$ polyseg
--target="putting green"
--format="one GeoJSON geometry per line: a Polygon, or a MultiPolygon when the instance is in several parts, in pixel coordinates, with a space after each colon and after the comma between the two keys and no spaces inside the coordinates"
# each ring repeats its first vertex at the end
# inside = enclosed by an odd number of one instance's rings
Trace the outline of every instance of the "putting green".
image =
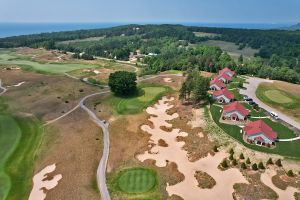
{"type": "Polygon", "coordinates": [[[165,87],[155,86],[146,86],[148,87],[143,87],[140,89],[144,92],[140,95],[139,95],[132,97],[126,98],[114,97],[111,101],[116,110],[119,114],[135,114],[140,112],[150,104],[155,101],[159,98],[166,92],[169,90],[165,87]]]}
{"type": "Polygon", "coordinates": [[[118,180],[118,186],[120,190],[126,193],[134,194],[147,192],[154,188],[157,182],[156,179],[156,174],[154,171],[147,169],[139,168],[135,168],[133,169],[129,169],[124,171],[120,173],[118,180]]]}
{"type": "Polygon", "coordinates": [[[275,101],[274,102],[282,104],[287,103],[292,103],[293,101],[293,99],[289,98],[284,92],[274,89],[272,90],[268,90],[263,93],[267,96],[265,97],[269,98],[271,101],[275,101]]]}

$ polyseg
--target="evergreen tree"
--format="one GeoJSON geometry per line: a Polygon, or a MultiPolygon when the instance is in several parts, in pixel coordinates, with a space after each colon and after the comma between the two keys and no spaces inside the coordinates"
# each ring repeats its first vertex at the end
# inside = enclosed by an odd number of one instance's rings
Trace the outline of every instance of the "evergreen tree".
{"type": "Polygon", "coordinates": [[[281,159],[278,159],[275,163],[278,167],[282,167],[281,159]]]}
{"type": "Polygon", "coordinates": [[[294,177],[294,174],[292,170],[289,170],[287,173],[288,176],[290,177],[294,177]]]}
{"type": "Polygon", "coordinates": [[[258,167],[256,163],[255,162],[252,166],[252,170],[257,171],[258,169],[258,167]]]}
{"type": "Polygon", "coordinates": [[[221,164],[222,167],[224,168],[228,168],[228,164],[226,159],[224,159],[221,164]]]}
{"type": "Polygon", "coordinates": [[[238,164],[236,159],[233,159],[232,161],[232,165],[236,166],[238,164]]]}
{"type": "Polygon", "coordinates": [[[215,145],[213,148],[214,153],[215,152],[218,152],[218,147],[215,145]]]}
{"type": "Polygon", "coordinates": [[[250,158],[248,157],[246,161],[246,164],[251,164],[250,158]]]}
{"type": "Polygon", "coordinates": [[[269,158],[267,162],[268,165],[272,165],[273,163],[272,158],[269,158]]]}
{"type": "Polygon", "coordinates": [[[243,169],[247,169],[247,167],[245,163],[243,162],[241,165],[242,170],[243,169]]]}
{"type": "Polygon", "coordinates": [[[242,152],[239,157],[239,158],[243,160],[244,158],[245,160],[244,154],[242,152]]]}
{"type": "Polygon", "coordinates": [[[259,162],[258,167],[260,169],[265,169],[265,168],[262,162],[259,162]]]}
{"type": "Polygon", "coordinates": [[[234,154],[234,151],[232,147],[229,152],[230,154],[234,154]]]}

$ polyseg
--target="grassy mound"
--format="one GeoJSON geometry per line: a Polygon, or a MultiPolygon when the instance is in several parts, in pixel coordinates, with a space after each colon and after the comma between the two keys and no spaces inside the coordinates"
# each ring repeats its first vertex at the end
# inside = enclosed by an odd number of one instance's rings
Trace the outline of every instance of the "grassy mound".
{"type": "Polygon", "coordinates": [[[125,98],[113,96],[110,100],[111,103],[115,110],[120,114],[135,114],[143,111],[144,107],[145,108],[156,101],[169,91],[169,87],[159,86],[148,85],[150,86],[145,85],[147,86],[142,86],[140,87],[140,91],[137,95],[130,97],[125,98]]]}
{"type": "Polygon", "coordinates": [[[135,194],[147,192],[153,189],[157,183],[156,178],[156,173],[153,171],[148,169],[138,168],[132,168],[134,169],[130,169],[120,172],[118,179],[118,186],[121,191],[127,193],[131,194],[135,194]]]}
{"type": "Polygon", "coordinates": [[[34,119],[30,118],[23,118],[14,116],[7,114],[0,113],[0,186],[0,199],[10,199],[14,200],[23,199],[28,196],[31,188],[33,172],[34,161],[35,155],[36,150],[41,140],[42,135],[40,125],[38,121],[34,119]]]}

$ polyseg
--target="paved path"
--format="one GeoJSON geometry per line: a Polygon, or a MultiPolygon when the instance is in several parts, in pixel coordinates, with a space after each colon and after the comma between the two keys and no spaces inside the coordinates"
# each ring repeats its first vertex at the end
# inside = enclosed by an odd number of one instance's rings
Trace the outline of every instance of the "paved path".
{"type": "Polygon", "coordinates": [[[106,123],[98,118],[95,113],[88,109],[85,105],[85,101],[89,98],[99,95],[108,93],[111,91],[103,91],[105,92],[95,93],[87,96],[82,99],[79,104],[82,109],[86,111],[91,118],[98,126],[102,128],[103,134],[103,145],[104,143],[102,157],[99,164],[97,171],[97,182],[98,186],[101,196],[102,200],[111,200],[110,195],[107,188],[106,181],[106,171],[109,154],[109,132],[108,128],[109,124],[106,123]]]}
{"type": "Polygon", "coordinates": [[[0,89],[3,91],[0,92],[0,96],[6,92],[8,90],[6,88],[2,86],[2,82],[0,78],[0,89]]]}
{"type": "MultiPolygon", "coordinates": [[[[272,111],[276,112],[280,119],[291,125],[296,128],[300,130],[300,123],[296,122],[295,120],[284,114],[278,110],[267,105],[258,99],[256,95],[256,90],[260,83],[269,82],[273,82],[272,80],[268,80],[254,77],[247,77],[247,79],[246,81],[250,84],[244,83],[244,88],[245,86],[246,90],[240,90],[240,93],[246,95],[251,98],[262,108],[270,112],[271,111],[272,111]]],[[[296,140],[300,139],[300,137],[296,137],[296,138],[289,139],[289,141],[296,140]]],[[[284,140],[278,140],[281,141],[286,141],[284,140]]]]}

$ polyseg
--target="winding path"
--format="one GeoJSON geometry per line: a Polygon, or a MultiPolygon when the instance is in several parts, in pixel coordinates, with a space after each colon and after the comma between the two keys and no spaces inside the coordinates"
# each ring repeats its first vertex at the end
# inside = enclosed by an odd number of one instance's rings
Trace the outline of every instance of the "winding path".
{"type": "Polygon", "coordinates": [[[2,86],[2,82],[0,78],[0,89],[3,91],[0,92],[0,96],[6,92],[8,90],[6,88],[2,86]]]}

